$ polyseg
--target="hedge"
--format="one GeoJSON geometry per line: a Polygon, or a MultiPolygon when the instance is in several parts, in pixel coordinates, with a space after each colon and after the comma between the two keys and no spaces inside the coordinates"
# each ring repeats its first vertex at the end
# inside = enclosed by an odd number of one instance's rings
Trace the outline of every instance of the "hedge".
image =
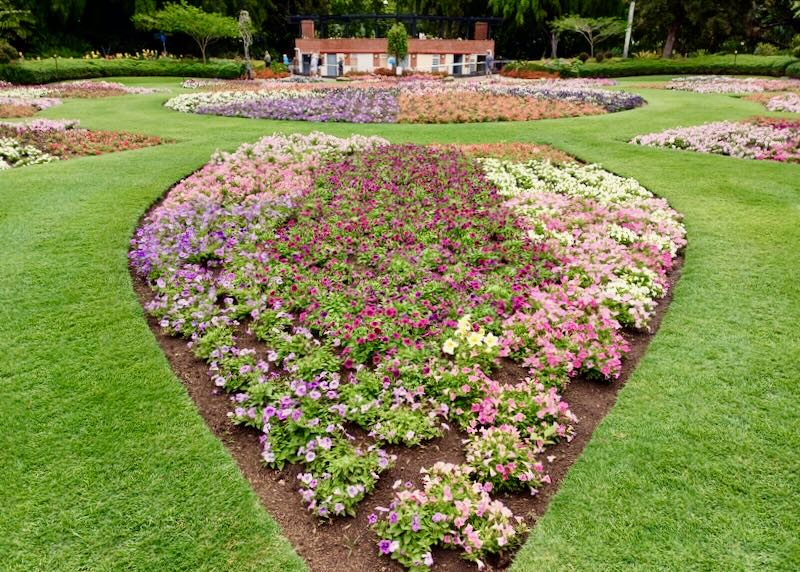
{"type": "Polygon", "coordinates": [[[57,60],[51,59],[17,62],[0,66],[0,79],[16,84],[36,84],[67,80],[117,76],[158,76],[238,78],[244,73],[244,64],[230,60],[214,61],[204,64],[200,61],[169,59],[148,60],[132,59],[81,59],[61,58],[57,60]]]}
{"type": "Polygon", "coordinates": [[[800,60],[789,56],[764,56],[742,55],[735,58],[731,55],[707,56],[691,58],[667,59],[616,59],[600,62],[588,62],[576,67],[571,60],[555,60],[516,62],[509,63],[506,68],[516,70],[557,72],[563,77],[619,77],[628,76],[688,74],[705,75],[709,74],[781,76],[788,74],[790,67],[795,74],[800,73],[798,66],[800,60]]]}
{"type": "Polygon", "coordinates": [[[786,76],[800,79],[800,61],[788,65],[785,71],[786,76]]]}

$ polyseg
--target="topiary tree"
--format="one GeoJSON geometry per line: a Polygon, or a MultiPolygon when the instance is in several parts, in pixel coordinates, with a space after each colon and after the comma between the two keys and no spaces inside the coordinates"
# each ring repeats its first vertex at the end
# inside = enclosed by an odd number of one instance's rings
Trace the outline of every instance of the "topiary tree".
{"type": "Polygon", "coordinates": [[[396,60],[396,65],[399,65],[401,61],[408,53],[408,37],[406,29],[403,24],[398,22],[391,27],[387,34],[388,49],[389,53],[395,56],[396,60]]]}
{"type": "Polygon", "coordinates": [[[622,19],[609,17],[599,18],[586,18],[576,15],[570,15],[554,20],[551,24],[551,28],[557,32],[571,32],[581,34],[590,46],[590,56],[594,58],[594,49],[595,45],[608,38],[623,35],[627,27],[626,24],[622,19]]]}
{"type": "Polygon", "coordinates": [[[216,13],[208,13],[194,6],[188,5],[184,0],[179,3],[169,3],[162,9],[152,14],[137,14],[133,16],[132,20],[136,27],[147,30],[154,30],[164,32],[182,33],[191,37],[197,44],[201,52],[203,63],[207,62],[206,53],[208,45],[221,38],[235,38],[239,36],[239,26],[236,19],[216,13]]]}

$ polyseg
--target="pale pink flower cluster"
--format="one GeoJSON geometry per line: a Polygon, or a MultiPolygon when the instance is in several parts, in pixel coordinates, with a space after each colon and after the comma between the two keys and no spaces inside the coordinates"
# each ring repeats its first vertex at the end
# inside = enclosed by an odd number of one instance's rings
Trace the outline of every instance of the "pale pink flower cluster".
{"type": "Polygon", "coordinates": [[[767,103],[767,109],[771,111],[784,112],[800,113],[800,96],[796,93],[789,93],[771,98],[767,103]]]}
{"type": "Polygon", "coordinates": [[[666,89],[689,91],[700,93],[725,93],[729,94],[750,93],[758,93],[766,91],[780,91],[792,89],[800,89],[800,80],[792,79],[777,79],[743,78],[710,75],[712,76],[696,76],[672,79],[666,85],[666,89]]]}
{"type": "Polygon", "coordinates": [[[769,123],[723,121],[690,127],[669,129],[664,131],[636,137],[630,142],[636,144],[724,155],[740,158],[753,159],[769,159],[783,161],[800,161],[799,133],[798,129],[789,127],[781,128],[769,123]]]}

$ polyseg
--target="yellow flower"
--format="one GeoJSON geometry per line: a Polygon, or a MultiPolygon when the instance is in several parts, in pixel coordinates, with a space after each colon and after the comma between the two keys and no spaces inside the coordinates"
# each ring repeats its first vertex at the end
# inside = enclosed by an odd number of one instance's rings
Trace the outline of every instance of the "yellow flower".
{"type": "Polygon", "coordinates": [[[497,346],[499,341],[497,337],[493,333],[488,333],[484,338],[484,342],[486,346],[487,350],[491,350],[497,346]]]}
{"type": "Polygon", "coordinates": [[[482,332],[476,332],[472,331],[467,337],[466,340],[469,346],[472,348],[479,346],[482,342],[484,337],[482,332]]]}
{"type": "Polygon", "coordinates": [[[465,337],[471,328],[471,318],[470,314],[466,314],[458,320],[457,332],[460,337],[465,337]]]}
{"type": "Polygon", "coordinates": [[[442,349],[443,352],[450,355],[453,355],[455,350],[459,344],[451,338],[448,338],[444,343],[442,349]]]}

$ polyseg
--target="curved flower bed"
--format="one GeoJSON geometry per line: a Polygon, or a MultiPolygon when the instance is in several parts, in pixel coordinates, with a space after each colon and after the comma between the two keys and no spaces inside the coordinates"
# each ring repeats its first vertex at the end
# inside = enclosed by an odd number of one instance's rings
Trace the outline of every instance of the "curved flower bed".
{"type": "Polygon", "coordinates": [[[35,86],[18,86],[5,82],[0,85],[0,117],[21,117],[30,116],[40,111],[61,103],[61,98],[67,97],[86,98],[106,97],[120,95],[153,93],[160,90],[153,88],[144,88],[130,87],[115,82],[82,80],[35,86]]]}
{"type": "Polygon", "coordinates": [[[771,111],[785,112],[800,113],[800,94],[794,93],[790,93],[770,98],[766,104],[767,109],[771,111]]]}
{"type": "Polygon", "coordinates": [[[787,162],[800,162],[800,121],[768,118],[759,118],[751,121],[739,122],[716,122],[693,127],[669,129],[662,132],[634,137],[630,142],[636,144],[725,155],[741,158],[787,162]]]}
{"type": "Polygon", "coordinates": [[[394,122],[427,123],[520,120],[563,117],[611,112],[634,108],[645,103],[641,97],[623,92],[602,90],[587,86],[586,82],[577,83],[567,80],[542,82],[473,82],[462,84],[449,84],[440,81],[363,82],[343,87],[336,85],[287,87],[286,82],[273,82],[258,90],[211,91],[178,95],[167,102],[166,106],[177,111],[253,118],[364,123],[390,123],[394,122]]]}
{"type": "Polygon", "coordinates": [[[165,141],[159,137],[123,132],[101,131],[92,131],[80,128],[78,120],[57,120],[40,119],[22,123],[0,122],[0,170],[5,169],[52,162],[57,160],[134,149],[160,144],[165,141]]]}
{"type": "Polygon", "coordinates": [[[149,283],[154,296],[147,308],[166,332],[188,339],[195,356],[207,361],[212,382],[230,394],[232,421],[260,432],[263,462],[272,467],[301,464],[297,487],[304,506],[322,519],[353,514],[395,457],[385,450],[388,445],[414,447],[457,427],[467,435],[465,464],[438,463],[428,468],[421,488],[397,482],[395,499],[368,518],[378,537],[378,550],[414,570],[431,566],[434,546],[457,548],[475,562],[516,545],[524,535],[523,521],[491,494],[497,491],[536,491],[550,481],[540,457],[550,444],[571,439],[576,419],[559,393],[577,375],[617,378],[627,346],[620,332],[624,325],[646,328],[657,298],[664,295],[675,253],[686,243],[678,215],[635,182],[591,166],[471,158],[456,149],[390,145],[383,139],[313,135],[269,136],[232,154],[218,154],[202,169],[178,184],[146,218],[132,240],[131,265],[149,283]],[[499,376],[513,360],[528,374],[512,378],[499,376]]]}
{"type": "Polygon", "coordinates": [[[800,89],[800,80],[794,79],[777,79],[743,78],[724,76],[697,76],[682,78],[675,78],[666,83],[665,88],[676,90],[691,91],[699,93],[722,93],[737,94],[758,93],[768,91],[782,91],[796,89],[800,89]]]}

